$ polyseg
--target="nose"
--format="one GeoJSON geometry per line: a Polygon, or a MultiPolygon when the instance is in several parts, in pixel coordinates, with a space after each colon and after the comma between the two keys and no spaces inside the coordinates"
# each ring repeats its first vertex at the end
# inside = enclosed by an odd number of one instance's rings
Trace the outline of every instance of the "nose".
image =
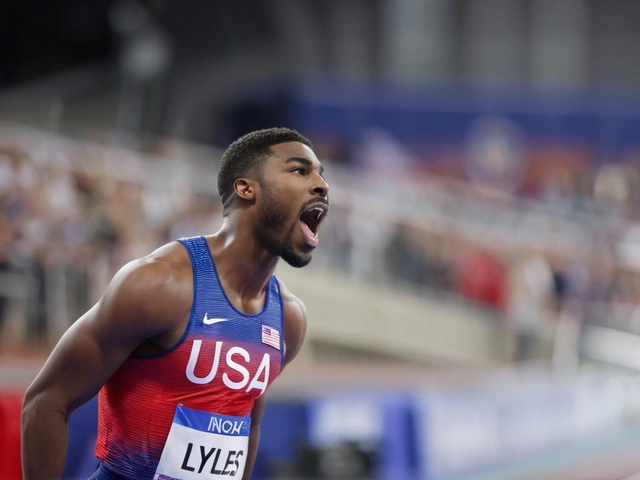
{"type": "Polygon", "coordinates": [[[312,190],[314,194],[326,198],[329,191],[329,186],[323,177],[319,174],[316,175],[317,180],[313,184],[312,190]]]}

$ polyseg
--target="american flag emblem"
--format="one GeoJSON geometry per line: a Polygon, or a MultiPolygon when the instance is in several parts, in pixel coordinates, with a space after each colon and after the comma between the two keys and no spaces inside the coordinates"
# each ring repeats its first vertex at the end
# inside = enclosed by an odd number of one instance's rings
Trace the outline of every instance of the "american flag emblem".
{"type": "Polygon", "coordinates": [[[279,350],[280,350],[280,335],[279,331],[268,326],[262,324],[262,342],[279,350]]]}

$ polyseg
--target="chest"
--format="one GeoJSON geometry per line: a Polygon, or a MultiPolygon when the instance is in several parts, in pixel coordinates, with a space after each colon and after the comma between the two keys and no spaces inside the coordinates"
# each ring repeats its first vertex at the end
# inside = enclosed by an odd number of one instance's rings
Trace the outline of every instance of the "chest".
{"type": "Polygon", "coordinates": [[[187,381],[194,385],[215,385],[236,391],[242,391],[259,396],[263,394],[273,380],[280,372],[282,357],[280,350],[271,345],[232,339],[201,338],[187,338],[182,347],[183,355],[184,375],[187,381]]]}

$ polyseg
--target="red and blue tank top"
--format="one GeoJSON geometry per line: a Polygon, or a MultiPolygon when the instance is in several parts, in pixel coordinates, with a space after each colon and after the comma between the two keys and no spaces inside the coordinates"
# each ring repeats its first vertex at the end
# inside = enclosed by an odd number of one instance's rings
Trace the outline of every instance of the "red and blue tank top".
{"type": "Polygon", "coordinates": [[[221,285],[211,253],[204,237],[194,237],[180,240],[189,253],[193,267],[194,289],[192,307],[187,327],[182,337],[174,347],[155,356],[130,356],[100,390],[98,406],[98,434],[95,452],[102,465],[109,471],[126,478],[141,480],[153,478],[178,405],[197,410],[216,413],[224,416],[243,417],[250,415],[255,399],[262,395],[279,373],[284,359],[283,328],[283,310],[279,283],[275,275],[271,278],[263,310],[257,314],[250,315],[237,310],[228,299],[221,285]]]}

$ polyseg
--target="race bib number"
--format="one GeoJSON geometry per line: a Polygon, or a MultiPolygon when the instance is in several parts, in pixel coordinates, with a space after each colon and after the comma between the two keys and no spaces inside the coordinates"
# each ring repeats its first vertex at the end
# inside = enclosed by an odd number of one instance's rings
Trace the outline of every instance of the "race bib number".
{"type": "Polygon", "coordinates": [[[178,404],[174,418],[153,480],[190,480],[217,479],[233,477],[242,478],[246,462],[251,416],[241,417],[226,416],[190,409],[178,404]]]}

